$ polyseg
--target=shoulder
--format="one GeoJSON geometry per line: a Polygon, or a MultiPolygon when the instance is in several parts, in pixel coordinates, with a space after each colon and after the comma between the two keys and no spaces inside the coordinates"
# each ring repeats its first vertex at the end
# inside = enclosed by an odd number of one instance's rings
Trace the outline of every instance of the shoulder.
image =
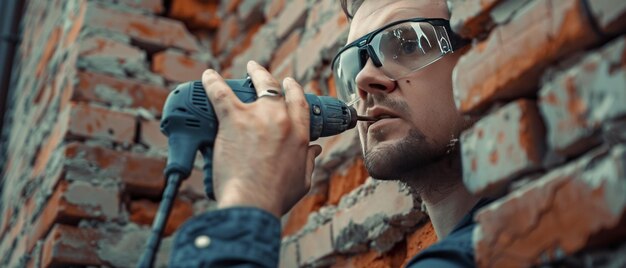
{"type": "Polygon", "coordinates": [[[451,233],[445,238],[422,251],[411,260],[406,266],[412,268],[423,267],[475,267],[474,260],[474,251],[473,247],[472,234],[476,224],[473,223],[456,230],[451,233]]]}

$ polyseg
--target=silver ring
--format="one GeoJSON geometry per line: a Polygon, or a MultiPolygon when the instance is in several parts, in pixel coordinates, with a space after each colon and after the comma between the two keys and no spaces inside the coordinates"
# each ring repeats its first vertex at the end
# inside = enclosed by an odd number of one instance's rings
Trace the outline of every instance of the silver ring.
{"type": "Polygon", "coordinates": [[[267,97],[278,97],[282,96],[278,90],[274,89],[268,89],[263,91],[258,94],[258,98],[267,97]]]}

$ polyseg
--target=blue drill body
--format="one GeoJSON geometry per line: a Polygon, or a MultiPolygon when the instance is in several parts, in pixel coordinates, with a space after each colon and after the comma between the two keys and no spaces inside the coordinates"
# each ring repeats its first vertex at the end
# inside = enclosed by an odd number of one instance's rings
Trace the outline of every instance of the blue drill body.
{"type": "MultiPolygon", "coordinates": [[[[173,172],[180,173],[182,179],[187,178],[191,172],[197,151],[200,151],[204,159],[203,165],[205,189],[208,197],[214,199],[212,185],[212,166],[213,146],[218,130],[218,119],[200,81],[191,81],[180,85],[170,93],[164,106],[161,122],[161,130],[168,138],[169,148],[167,165],[165,171],[166,178],[173,172]]],[[[354,127],[356,123],[356,111],[338,99],[327,96],[318,96],[311,94],[305,94],[310,110],[310,140],[315,140],[321,137],[335,135],[354,127]]],[[[248,103],[257,100],[257,95],[250,79],[241,79],[237,80],[225,80],[242,102],[248,103]]]]}

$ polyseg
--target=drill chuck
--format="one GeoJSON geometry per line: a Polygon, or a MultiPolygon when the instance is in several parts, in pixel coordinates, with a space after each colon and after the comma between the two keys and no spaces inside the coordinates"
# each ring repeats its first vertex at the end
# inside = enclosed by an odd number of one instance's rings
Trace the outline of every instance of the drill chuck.
{"type": "MultiPolygon", "coordinates": [[[[212,165],[213,145],[218,131],[218,120],[211,104],[200,81],[192,81],[178,85],[169,95],[164,106],[161,122],[161,130],[168,138],[169,148],[167,165],[165,171],[166,178],[174,172],[181,174],[181,178],[187,178],[191,172],[197,151],[200,151],[204,159],[203,171],[204,175],[205,191],[210,198],[214,199],[212,183],[212,165]]],[[[354,127],[357,121],[357,114],[355,109],[348,106],[343,102],[335,98],[327,96],[318,96],[311,94],[305,94],[310,110],[310,141],[315,140],[319,138],[339,134],[354,127]]],[[[225,80],[226,82],[242,102],[248,103],[257,100],[257,94],[250,79],[225,80]]]]}

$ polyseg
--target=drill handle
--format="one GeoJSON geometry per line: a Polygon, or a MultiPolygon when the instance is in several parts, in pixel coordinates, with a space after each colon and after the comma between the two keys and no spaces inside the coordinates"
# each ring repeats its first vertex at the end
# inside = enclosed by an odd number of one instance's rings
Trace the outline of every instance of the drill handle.
{"type": "Polygon", "coordinates": [[[212,178],[213,166],[212,162],[213,158],[213,150],[212,146],[206,146],[199,149],[204,159],[203,171],[204,173],[204,180],[205,192],[210,199],[215,200],[212,178]]]}

